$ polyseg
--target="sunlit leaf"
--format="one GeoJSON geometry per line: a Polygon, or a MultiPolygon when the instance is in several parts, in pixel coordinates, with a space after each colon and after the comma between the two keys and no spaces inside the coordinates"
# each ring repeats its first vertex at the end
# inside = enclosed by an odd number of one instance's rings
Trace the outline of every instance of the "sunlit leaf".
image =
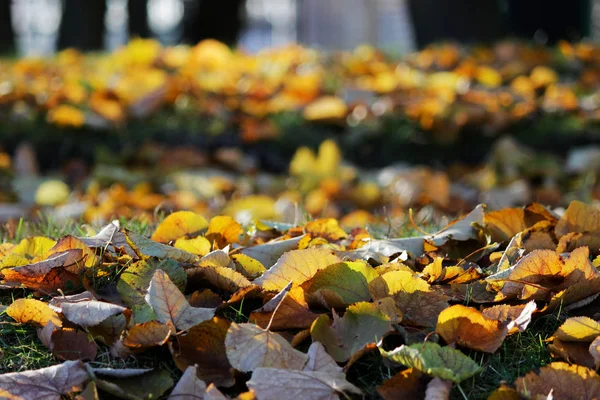
{"type": "Polygon", "coordinates": [[[171,214],[165,218],[152,235],[151,240],[162,243],[167,243],[187,236],[192,234],[196,234],[208,226],[206,219],[200,215],[190,211],[178,211],[171,214]]]}
{"type": "Polygon", "coordinates": [[[447,346],[443,347],[433,342],[426,342],[424,343],[417,343],[409,346],[403,345],[392,351],[387,351],[380,349],[382,356],[390,360],[403,365],[409,368],[413,368],[431,376],[450,380],[457,383],[474,375],[480,371],[481,367],[474,361],[458,350],[447,346]]]}

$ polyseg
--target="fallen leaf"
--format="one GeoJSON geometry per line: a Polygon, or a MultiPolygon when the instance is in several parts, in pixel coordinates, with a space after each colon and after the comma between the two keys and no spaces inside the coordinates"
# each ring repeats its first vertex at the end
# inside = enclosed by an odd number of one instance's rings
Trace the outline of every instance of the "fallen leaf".
{"type": "Polygon", "coordinates": [[[127,243],[140,258],[147,257],[155,257],[159,259],[172,259],[180,262],[193,264],[199,261],[199,257],[197,255],[169,246],[153,241],[141,235],[131,232],[126,232],[127,243]]]}
{"type": "Polygon", "coordinates": [[[177,211],[166,217],[156,229],[151,238],[152,241],[163,243],[167,243],[192,234],[196,234],[208,226],[206,219],[200,215],[190,211],[177,211]]]}
{"type": "Polygon", "coordinates": [[[357,261],[353,262],[343,262],[334,264],[318,271],[313,278],[303,284],[303,286],[309,299],[314,298],[316,303],[321,303],[324,307],[329,308],[337,307],[342,308],[354,303],[364,301],[371,301],[371,296],[369,289],[369,283],[379,276],[375,270],[364,261],[357,261]]]}
{"type": "Polygon", "coordinates": [[[152,347],[164,345],[170,337],[172,332],[172,327],[154,320],[155,321],[149,321],[141,324],[137,324],[128,329],[127,336],[123,339],[123,343],[126,347],[134,349],[146,349],[152,347]]]}
{"type": "Polygon", "coordinates": [[[554,362],[540,368],[538,373],[532,371],[516,380],[515,385],[519,393],[526,398],[546,398],[551,391],[553,398],[561,399],[584,400],[591,400],[600,397],[600,377],[592,370],[582,366],[572,365],[562,362],[554,362]]]}
{"type": "Polygon", "coordinates": [[[255,279],[262,275],[266,270],[264,266],[259,261],[252,258],[251,257],[241,253],[230,256],[235,265],[236,270],[249,279],[255,279]]]}
{"type": "Polygon", "coordinates": [[[425,394],[425,400],[447,400],[450,398],[450,394],[452,386],[452,382],[435,377],[427,384],[427,388],[425,394]]]}
{"type": "Polygon", "coordinates": [[[600,336],[593,340],[589,347],[589,352],[593,358],[594,362],[594,366],[597,370],[600,365],[600,336]]]}
{"type": "Polygon", "coordinates": [[[205,237],[201,236],[196,236],[198,237],[187,239],[189,238],[180,238],[175,241],[174,247],[182,250],[202,257],[210,253],[212,246],[210,242],[205,237]]]}
{"type": "Polygon", "coordinates": [[[590,232],[596,232],[600,231],[600,209],[594,205],[588,205],[580,201],[575,200],[571,202],[560,219],[557,223],[555,228],[555,232],[558,238],[571,232],[585,233],[590,232]]]}
{"type": "Polygon", "coordinates": [[[33,299],[16,299],[5,311],[5,313],[20,323],[37,325],[42,327],[51,322],[56,327],[62,327],[62,322],[58,314],[51,309],[47,304],[41,301],[33,299]]]}
{"type": "MultiPolygon", "coordinates": [[[[136,372],[130,376],[124,375],[118,376],[110,375],[98,376],[96,383],[98,388],[122,399],[139,400],[155,398],[159,398],[168,390],[173,386],[173,381],[167,369],[155,370],[141,374],[136,372]]],[[[101,375],[96,371],[96,375],[101,375]]]]}
{"type": "Polygon", "coordinates": [[[199,308],[191,307],[183,294],[164,271],[159,269],[155,271],[149,285],[145,300],[151,306],[160,322],[173,324],[178,330],[187,330],[195,325],[212,318],[215,312],[215,308],[199,308]]]}
{"type": "Polygon", "coordinates": [[[93,300],[86,300],[82,301],[72,302],[68,301],[60,303],[60,312],[64,315],[66,319],[75,324],[85,327],[94,326],[99,324],[103,321],[112,316],[121,313],[126,310],[126,308],[115,304],[93,300]]]}
{"type": "Polygon", "coordinates": [[[90,339],[89,335],[85,331],[68,328],[62,327],[64,328],[54,331],[51,336],[52,346],[52,352],[58,359],[65,360],[95,360],[97,353],[97,346],[94,341],[90,339]]]}
{"type": "Polygon", "coordinates": [[[302,329],[310,327],[312,323],[319,315],[311,312],[305,299],[304,290],[300,287],[290,287],[283,298],[277,298],[285,289],[272,299],[260,308],[252,312],[249,317],[249,320],[256,323],[260,327],[265,328],[270,325],[270,330],[298,329],[302,329]]]}
{"type": "Polygon", "coordinates": [[[376,343],[383,338],[385,334],[392,330],[392,326],[389,317],[379,310],[376,305],[371,303],[361,302],[349,306],[343,317],[339,317],[334,310],[333,315],[333,323],[327,315],[321,316],[313,322],[310,332],[314,340],[321,342],[325,347],[330,355],[338,362],[348,361],[354,355],[362,351],[369,344],[376,343]]]}
{"type": "Polygon", "coordinates": [[[379,348],[383,357],[392,361],[403,365],[409,368],[413,368],[431,376],[452,381],[458,383],[472,376],[481,371],[481,367],[474,361],[465,355],[460,351],[448,346],[443,347],[433,342],[427,342],[423,343],[417,343],[409,346],[403,345],[389,352],[379,348]]]}
{"type": "Polygon", "coordinates": [[[172,391],[168,399],[170,400],[187,399],[194,399],[203,400],[205,397],[206,385],[202,380],[198,379],[195,366],[191,366],[185,369],[184,373],[172,391]]]}
{"type": "Polygon", "coordinates": [[[424,398],[426,385],[421,378],[423,373],[413,368],[408,368],[398,373],[385,381],[377,387],[377,392],[384,400],[411,399],[424,398]]]}
{"type": "Polygon", "coordinates": [[[258,261],[267,269],[271,268],[284,253],[297,248],[300,241],[305,236],[303,235],[291,239],[283,240],[275,240],[265,244],[242,248],[241,253],[250,257],[258,261]]]}
{"type": "Polygon", "coordinates": [[[241,225],[229,216],[216,216],[211,219],[206,233],[206,237],[210,243],[217,243],[218,248],[222,248],[230,244],[239,242],[239,238],[243,231],[241,225]]]}
{"type": "Polygon", "coordinates": [[[117,289],[125,304],[131,307],[138,305],[145,304],[144,298],[151,280],[156,270],[161,269],[168,275],[170,280],[181,290],[185,289],[187,281],[187,277],[186,273],[179,263],[173,260],[167,260],[159,261],[155,259],[141,260],[128,266],[121,274],[117,284],[117,289]]]}
{"type": "Polygon", "coordinates": [[[333,218],[324,218],[311,221],[305,224],[304,229],[308,233],[313,237],[321,237],[331,242],[340,240],[347,237],[347,233],[340,227],[338,221],[333,218]]]}
{"type": "Polygon", "coordinates": [[[251,378],[246,384],[258,398],[262,400],[278,400],[284,398],[300,398],[308,400],[325,399],[336,399],[338,393],[348,393],[361,394],[362,392],[356,387],[347,381],[343,373],[328,373],[320,371],[306,371],[272,368],[257,368],[253,373],[251,378]]]}
{"type": "Polygon", "coordinates": [[[206,383],[213,383],[221,387],[228,387],[234,385],[234,380],[232,374],[232,368],[226,355],[225,342],[226,335],[230,325],[230,321],[219,317],[215,317],[209,321],[205,321],[191,328],[184,334],[176,337],[172,350],[174,360],[179,369],[184,371],[190,366],[196,365],[197,377],[206,383]]]}
{"type": "Polygon", "coordinates": [[[278,261],[259,278],[253,282],[267,290],[278,291],[282,289],[292,280],[297,286],[312,278],[318,271],[341,261],[337,256],[332,255],[329,250],[321,248],[311,248],[313,249],[293,250],[289,251],[282,255],[278,261]]]}
{"type": "Polygon", "coordinates": [[[0,374],[0,397],[10,399],[38,399],[59,400],[62,395],[67,395],[76,391],[81,391],[90,378],[88,373],[81,361],[66,361],[64,363],[41,369],[28,371],[0,374]]]}
{"type": "Polygon", "coordinates": [[[329,373],[341,373],[343,370],[327,352],[323,345],[319,342],[313,342],[310,346],[308,350],[307,354],[309,358],[307,364],[304,366],[303,371],[309,371],[329,373]]]}
{"type": "Polygon", "coordinates": [[[600,324],[589,317],[582,316],[578,317],[573,317],[566,319],[552,336],[562,341],[586,342],[590,342],[600,335],[600,324]]]}
{"type": "Polygon", "coordinates": [[[292,347],[288,341],[284,339],[281,335],[267,331],[253,324],[247,323],[238,324],[232,323],[228,330],[225,341],[226,353],[231,365],[236,369],[243,372],[249,372],[261,367],[268,367],[301,370],[308,360],[308,356],[292,347]]]}

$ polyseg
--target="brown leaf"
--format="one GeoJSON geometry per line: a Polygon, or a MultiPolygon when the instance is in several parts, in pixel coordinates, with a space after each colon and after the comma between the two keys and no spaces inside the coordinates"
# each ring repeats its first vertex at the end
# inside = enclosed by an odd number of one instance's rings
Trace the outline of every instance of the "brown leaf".
{"type": "Polygon", "coordinates": [[[392,377],[383,382],[380,386],[377,387],[377,393],[385,400],[408,399],[413,399],[424,398],[426,385],[421,378],[422,374],[417,370],[410,368],[401,371],[392,377]]]}
{"type": "Polygon", "coordinates": [[[164,345],[170,337],[173,330],[171,326],[159,322],[155,320],[139,324],[137,324],[128,329],[127,335],[123,340],[123,344],[127,347],[134,349],[145,349],[151,347],[164,345]]]}
{"type": "Polygon", "coordinates": [[[169,400],[180,400],[187,399],[191,400],[196,399],[201,400],[205,399],[206,385],[202,380],[198,379],[195,366],[190,366],[185,369],[184,373],[174,388],[169,397],[169,400]]]}
{"type": "Polygon", "coordinates": [[[570,232],[586,233],[587,232],[596,232],[600,231],[600,209],[594,205],[587,205],[580,201],[572,201],[556,225],[555,232],[558,238],[570,232]]]}
{"type": "Polygon", "coordinates": [[[173,359],[180,370],[185,371],[189,366],[196,365],[197,373],[198,378],[208,383],[214,383],[219,386],[226,387],[233,385],[234,381],[232,374],[232,368],[227,357],[225,349],[225,339],[230,323],[227,319],[216,317],[209,321],[206,321],[189,329],[186,334],[176,337],[174,345],[172,349],[173,359]]]}
{"type": "Polygon", "coordinates": [[[285,398],[294,398],[310,400],[323,399],[335,399],[340,392],[345,392],[361,394],[360,390],[346,380],[344,373],[327,373],[319,371],[303,371],[273,368],[258,368],[253,372],[251,380],[247,382],[248,386],[260,400],[279,400],[285,398]]]}
{"type": "Polygon", "coordinates": [[[53,332],[51,337],[53,354],[58,358],[62,360],[95,360],[97,353],[97,347],[94,341],[90,339],[88,334],[84,331],[78,330],[71,328],[63,328],[53,332]]]}
{"type": "Polygon", "coordinates": [[[62,395],[66,395],[76,391],[81,391],[86,382],[90,379],[87,371],[81,361],[66,361],[64,363],[41,369],[14,373],[8,373],[0,375],[0,397],[11,399],[38,399],[59,400],[62,395]]]}
{"type": "Polygon", "coordinates": [[[232,323],[228,330],[225,342],[227,356],[232,366],[236,369],[243,372],[249,372],[261,367],[269,367],[301,370],[309,359],[307,355],[294,349],[281,335],[267,331],[253,324],[245,323],[240,324],[232,323]]]}
{"type": "Polygon", "coordinates": [[[518,392],[523,396],[527,398],[538,398],[538,396],[544,398],[552,391],[553,397],[557,399],[588,400],[596,399],[600,397],[600,377],[594,371],[582,366],[572,365],[562,362],[555,362],[540,368],[539,373],[534,372],[530,372],[523,377],[518,378],[515,383],[518,392]]]}
{"type": "Polygon", "coordinates": [[[566,342],[555,338],[552,343],[548,344],[548,349],[554,357],[560,358],[570,363],[585,366],[594,370],[594,359],[590,351],[591,347],[588,343],[578,342],[566,342]]]}
{"type": "Polygon", "coordinates": [[[145,298],[147,303],[151,306],[160,322],[173,324],[178,330],[187,330],[193,326],[210,319],[214,316],[215,309],[211,308],[195,308],[190,306],[184,296],[170,279],[166,273],[160,269],[155,271],[145,298]]]}
{"type": "Polygon", "coordinates": [[[274,312],[279,302],[275,302],[276,298],[273,298],[262,307],[250,314],[249,320],[256,323],[259,327],[266,328],[271,322],[270,330],[300,329],[309,328],[312,323],[319,315],[311,312],[305,299],[304,294],[304,290],[300,287],[293,287],[283,299],[275,315],[274,312]]]}

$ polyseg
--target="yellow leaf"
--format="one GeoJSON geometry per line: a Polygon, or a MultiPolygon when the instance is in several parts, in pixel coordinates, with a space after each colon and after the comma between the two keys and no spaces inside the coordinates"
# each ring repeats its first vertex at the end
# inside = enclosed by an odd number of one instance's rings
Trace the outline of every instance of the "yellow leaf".
{"type": "Polygon", "coordinates": [[[341,261],[338,257],[332,254],[329,250],[322,248],[310,248],[312,249],[294,250],[284,253],[278,261],[259,278],[254,281],[254,283],[261,286],[266,290],[278,291],[284,288],[292,280],[295,285],[299,285],[311,279],[318,271],[341,261]]]}
{"type": "Polygon", "coordinates": [[[226,245],[239,242],[240,236],[243,232],[241,225],[229,216],[216,216],[211,219],[206,233],[206,237],[210,243],[216,242],[219,248],[224,248],[226,245]]]}
{"type": "Polygon", "coordinates": [[[325,218],[308,222],[305,226],[305,231],[310,234],[314,237],[321,237],[329,241],[336,241],[347,237],[347,233],[340,227],[337,220],[333,218],[325,218]]]}
{"type": "Polygon", "coordinates": [[[12,267],[25,265],[31,262],[37,257],[41,257],[47,253],[57,242],[53,240],[45,237],[37,237],[27,238],[22,240],[19,244],[11,249],[10,252],[3,257],[0,263],[0,267],[12,267]]]}
{"type": "Polygon", "coordinates": [[[581,316],[577,317],[568,318],[557,330],[553,335],[555,337],[563,341],[590,342],[600,335],[600,323],[599,323],[588,317],[581,316]]]}
{"type": "Polygon", "coordinates": [[[415,275],[414,273],[403,270],[389,271],[373,279],[369,284],[369,289],[374,299],[379,299],[390,296],[400,292],[409,293],[413,293],[418,291],[425,292],[430,291],[430,285],[424,280],[415,275]]]}
{"type": "Polygon", "coordinates": [[[204,217],[196,213],[189,211],[179,211],[171,214],[160,224],[152,235],[151,240],[163,243],[167,243],[180,238],[193,234],[195,234],[209,226],[204,217]]]}
{"type": "Polygon", "coordinates": [[[70,189],[64,182],[57,180],[50,180],[42,183],[37,189],[35,195],[35,201],[38,205],[45,206],[55,206],[65,202],[68,198],[70,193],[70,189]]]}
{"type": "Polygon", "coordinates": [[[329,120],[344,119],[348,113],[348,109],[346,103],[341,98],[333,96],[323,96],[305,107],[303,115],[305,119],[310,121],[329,120]]]}
{"type": "Polygon", "coordinates": [[[51,322],[56,327],[62,327],[62,322],[57,313],[52,310],[49,305],[41,301],[33,299],[16,299],[6,310],[7,314],[18,322],[28,324],[34,324],[42,327],[51,322]]]}
{"type": "Polygon", "coordinates": [[[473,349],[490,353],[494,353],[501,345],[505,338],[508,332],[500,321],[486,318],[481,312],[473,308],[460,305],[454,305],[440,312],[438,319],[436,330],[444,339],[449,344],[455,343],[473,349]]]}
{"type": "Polygon", "coordinates": [[[210,253],[211,249],[211,243],[204,236],[199,236],[190,239],[186,238],[180,238],[175,240],[174,247],[202,257],[210,253]]]}

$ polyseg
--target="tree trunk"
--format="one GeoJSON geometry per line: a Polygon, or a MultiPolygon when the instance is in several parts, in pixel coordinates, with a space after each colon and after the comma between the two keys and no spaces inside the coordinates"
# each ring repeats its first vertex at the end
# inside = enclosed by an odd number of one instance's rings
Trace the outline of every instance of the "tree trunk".
{"type": "MultiPolygon", "coordinates": [[[[453,40],[464,43],[483,42],[492,42],[502,37],[505,32],[502,14],[498,2],[494,0],[408,0],[418,47],[423,47],[434,42],[453,40]]],[[[530,0],[521,0],[525,2],[530,0]]]]}
{"type": "Polygon", "coordinates": [[[63,49],[72,47],[84,51],[100,50],[104,48],[105,22],[105,15],[107,7],[105,0],[64,0],[64,10],[59,32],[58,48],[63,49]]]}
{"type": "Polygon", "coordinates": [[[246,0],[196,0],[194,1],[187,1],[184,17],[184,22],[183,37],[184,41],[191,44],[195,44],[202,40],[210,38],[215,39],[230,45],[235,45],[242,28],[242,21],[243,9],[246,0]]]}
{"type": "Polygon", "coordinates": [[[15,49],[14,34],[12,27],[11,8],[11,0],[0,0],[0,54],[5,54],[14,52],[15,49]]]}
{"type": "Polygon", "coordinates": [[[147,0],[128,0],[129,31],[129,36],[134,37],[147,38],[151,36],[148,21],[147,0]]]}

